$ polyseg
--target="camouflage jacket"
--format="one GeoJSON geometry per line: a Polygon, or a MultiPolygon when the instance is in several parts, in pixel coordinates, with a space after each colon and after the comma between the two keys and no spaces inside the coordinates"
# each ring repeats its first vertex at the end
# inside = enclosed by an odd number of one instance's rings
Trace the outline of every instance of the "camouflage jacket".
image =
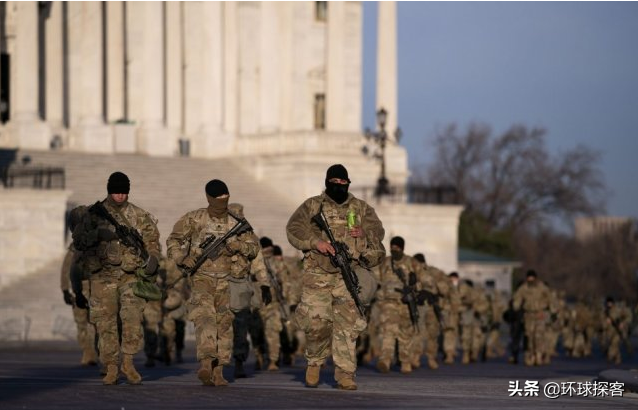
{"type": "MultiPolygon", "coordinates": [[[[167,240],[167,256],[179,264],[185,256],[199,257],[202,253],[201,244],[212,235],[218,238],[226,234],[238,221],[228,213],[220,218],[212,217],[209,213],[207,208],[201,208],[184,214],[175,224],[173,230],[167,240]]],[[[246,232],[241,234],[230,237],[226,244],[228,245],[234,242],[240,242],[239,250],[231,254],[228,249],[222,251],[215,260],[207,259],[195,273],[216,277],[223,277],[229,274],[236,278],[243,278],[249,274],[251,261],[256,257],[260,249],[259,240],[253,232],[246,232]]],[[[229,207],[229,211],[238,218],[242,217],[240,208],[229,207]]]]}
{"type": "Polygon", "coordinates": [[[379,268],[379,288],[377,292],[377,299],[380,301],[400,301],[402,296],[401,290],[409,283],[409,279],[410,273],[415,273],[417,281],[415,285],[417,291],[424,289],[428,290],[432,292],[434,289],[434,283],[431,277],[426,274],[422,264],[412,257],[404,254],[400,260],[394,262],[390,256],[384,259],[379,268]],[[402,279],[398,276],[402,274],[402,279]]]}
{"type": "MultiPolygon", "coordinates": [[[[101,240],[98,234],[99,230],[105,229],[115,232],[115,228],[111,223],[91,212],[86,212],[73,231],[73,247],[82,253],[80,258],[81,269],[88,273],[94,273],[100,270],[113,270],[120,269],[131,274],[138,268],[145,266],[145,261],[139,255],[138,250],[121,244],[119,239],[101,240]]],[[[129,202],[117,207],[109,197],[102,202],[106,209],[119,224],[133,228],[141,235],[147,254],[160,258],[159,232],[157,226],[157,220],[153,215],[141,208],[129,202]]]]}
{"type": "Polygon", "coordinates": [[[537,284],[531,285],[526,282],[517,289],[513,296],[513,305],[516,310],[521,308],[526,312],[538,312],[547,311],[552,308],[550,290],[543,282],[536,280],[537,284]]]}
{"type": "Polygon", "coordinates": [[[366,203],[350,194],[344,203],[338,204],[324,193],[308,199],[300,205],[290,218],[286,227],[288,239],[292,246],[304,252],[304,270],[320,273],[338,273],[339,269],[332,265],[328,256],[323,255],[316,250],[316,244],[321,240],[327,241],[329,237],[310,220],[322,207],[323,212],[336,240],[344,243],[348,246],[352,259],[360,262],[362,257],[369,268],[380,264],[385,255],[385,249],[382,243],[385,232],[383,227],[373,208],[366,203]],[[361,238],[353,238],[349,235],[346,220],[348,211],[352,211],[356,214],[357,223],[364,230],[365,236],[361,238]]]}

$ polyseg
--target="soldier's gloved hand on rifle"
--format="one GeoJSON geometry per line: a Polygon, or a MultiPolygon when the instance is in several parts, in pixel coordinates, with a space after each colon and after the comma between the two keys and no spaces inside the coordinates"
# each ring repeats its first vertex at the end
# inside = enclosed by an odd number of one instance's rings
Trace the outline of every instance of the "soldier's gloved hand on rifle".
{"type": "Polygon", "coordinates": [[[157,270],[159,261],[158,260],[155,256],[151,255],[150,255],[146,264],[145,271],[146,274],[150,276],[154,274],[157,270]]]}
{"type": "Polygon", "coordinates": [[[75,306],[76,306],[81,309],[88,309],[89,305],[89,303],[85,296],[81,293],[78,293],[75,298],[75,306]]]}
{"type": "Polygon", "coordinates": [[[63,292],[63,296],[65,304],[73,306],[74,304],[74,298],[72,294],[71,294],[69,290],[64,290],[63,292]]]}
{"type": "Polygon", "coordinates": [[[265,306],[269,305],[272,301],[272,297],[270,289],[268,286],[262,285],[261,287],[260,285],[262,300],[265,306]]]}
{"type": "Polygon", "coordinates": [[[290,307],[289,308],[291,313],[294,313],[297,307],[297,306],[295,303],[294,305],[290,305],[290,307]]]}
{"type": "Polygon", "coordinates": [[[105,241],[105,242],[117,239],[118,237],[116,233],[108,229],[104,228],[99,228],[98,231],[98,240],[101,241],[105,241]]]}
{"type": "Polygon", "coordinates": [[[179,265],[183,267],[188,269],[192,269],[195,265],[196,263],[196,259],[195,257],[191,255],[186,255],[179,263],[179,265]]]}
{"type": "Polygon", "coordinates": [[[226,246],[226,253],[230,256],[240,252],[242,247],[242,246],[241,242],[237,241],[231,241],[233,242],[229,242],[226,246]]]}
{"type": "Polygon", "coordinates": [[[334,256],[336,252],[334,248],[330,243],[326,241],[321,240],[317,242],[316,247],[319,252],[325,255],[330,255],[334,256]]]}
{"type": "Polygon", "coordinates": [[[410,272],[409,275],[408,285],[412,287],[416,285],[417,281],[416,273],[414,272],[410,272]]]}

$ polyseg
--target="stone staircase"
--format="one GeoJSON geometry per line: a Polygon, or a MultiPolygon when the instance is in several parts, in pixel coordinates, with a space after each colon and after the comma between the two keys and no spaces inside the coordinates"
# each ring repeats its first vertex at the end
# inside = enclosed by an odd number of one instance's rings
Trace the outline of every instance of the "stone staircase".
{"type": "MultiPolygon", "coordinates": [[[[156,158],[137,155],[105,155],[64,152],[20,150],[14,158],[19,162],[24,155],[31,157],[31,165],[60,166],[65,168],[66,189],[72,191],[69,208],[82,204],[91,204],[106,197],[106,183],[109,175],[116,170],[127,174],[131,180],[130,201],[152,213],[159,221],[160,239],[164,253],[166,249],[166,239],[178,218],[189,210],[207,206],[204,187],[209,180],[216,178],[225,181],[231,193],[230,201],[244,204],[244,212],[258,236],[269,236],[289,255],[296,255],[286,239],[285,225],[297,205],[256,181],[246,170],[250,165],[227,159],[210,160],[187,158],[156,158]]],[[[76,330],[71,308],[64,304],[60,288],[60,271],[63,254],[37,271],[29,274],[0,290],[0,341],[56,340],[75,339],[76,330]]]]}
{"type": "Polygon", "coordinates": [[[293,204],[290,200],[259,183],[245,169],[251,164],[242,164],[237,161],[250,161],[250,159],[219,159],[211,160],[188,158],[162,158],[123,154],[113,155],[85,154],[66,152],[20,150],[17,154],[18,160],[26,155],[30,156],[32,165],[60,166],[65,168],[66,188],[72,192],[70,207],[82,204],[91,204],[106,197],[106,183],[110,174],[115,171],[121,171],[127,174],[131,181],[130,201],[152,213],[159,220],[160,240],[165,253],[165,241],[177,219],[186,212],[207,205],[204,190],[205,184],[212,179],[221,179],[228,185],[231,195],[230,201],[242,203],[244,207],[244,212],[258,236],[269,236],[288,253],[294,252],[286,239],[285,226],[290,216],[298,204],[293,204]]]}

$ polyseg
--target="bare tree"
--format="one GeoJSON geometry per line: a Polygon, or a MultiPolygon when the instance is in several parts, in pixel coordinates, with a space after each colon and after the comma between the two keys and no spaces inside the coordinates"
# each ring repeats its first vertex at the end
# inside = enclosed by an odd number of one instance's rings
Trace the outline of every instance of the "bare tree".
{"type": "Polygon", "coordinates": [[[584,145],[557,155],[550,154],[545,145],[545,130],[540,128],[529,129],[521,125],[513,126],[501,136],[492,137],[491,129],[484,125],[471,124],[466,133],[461,134],[455,125],[447,126],[435,139],[435,158],[427,173],[428,183],[439,185],[454,185],[457,189],[461,200],[471,211],[479,214],[494,228],[515,230],[530,223],[553,217],[567,217],[570,221],[575,215],[596,213],[604,208],[605,187],[599,165],[600,155],[584,145]]]}

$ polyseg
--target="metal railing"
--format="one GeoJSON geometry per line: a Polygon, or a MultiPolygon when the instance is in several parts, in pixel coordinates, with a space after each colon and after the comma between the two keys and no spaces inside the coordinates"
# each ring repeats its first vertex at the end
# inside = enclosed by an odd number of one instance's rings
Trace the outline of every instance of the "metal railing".
{"type": "Polygon", "coordinates": [[[13,164],[0,168],[0,180],[5,188],[22,188],[45,189],[65,189],[65,169],[62,167],[58,167],[31,165],[19,165],[13,164]]]}

